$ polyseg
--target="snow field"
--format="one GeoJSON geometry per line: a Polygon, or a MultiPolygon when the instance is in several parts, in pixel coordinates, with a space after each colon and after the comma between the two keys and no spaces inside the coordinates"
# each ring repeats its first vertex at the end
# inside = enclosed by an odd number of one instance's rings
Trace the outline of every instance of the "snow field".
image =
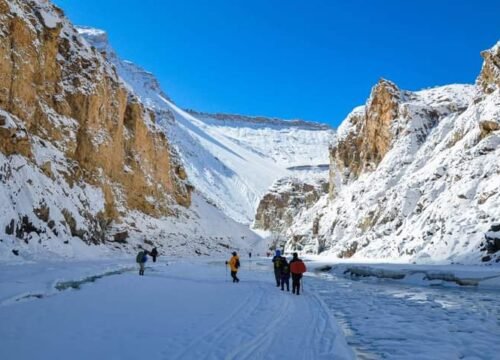
{"type": "MultiPolygon", "coordinates": [[[[243,260],[239,276],[242,282],[233,284],[222,260],[209,263],[199,260],[147,263],[145,276],[139,277],[136,269],[83,284],[79,290],[53,291],[53,285],[58,281],[85,278],[90,270],[84,271],[86,263],[78,263],[72,268],[69,263],[10,265],[3,265],[1,277],[0,330],[0,359],[26,359],[39,358],[66,359],[70,353],[72,359],[106,358],[111,359],[194,359],[275,359],[292,354],[295,359],[349,359],[353,357],[339,328],[319,299],[311,293],[299,296],[281,292],[274,284],[270,259],[265,259],[265,267],[243,260]],[[31,292],[42,297],[22,297],[31,292]]],[[[114,261],[89,263],[88,267],[95,274],[118,268],[128,270],[133,262],[114,261]]]]}

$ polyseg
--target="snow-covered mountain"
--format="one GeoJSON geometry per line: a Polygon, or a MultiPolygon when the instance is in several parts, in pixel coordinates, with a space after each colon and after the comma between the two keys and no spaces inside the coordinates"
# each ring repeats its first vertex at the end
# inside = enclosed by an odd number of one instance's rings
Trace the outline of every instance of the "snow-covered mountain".
{"type": "MultiPolygon", "coordinates": [[[[141,101],[117,73],[113,65],[81,37],[60,9],[45,1],[0,0],[0,165],[0,260],[11,260],[19,256],[25,259],[53,256],[109,256],[111,250],[134,251],[139,246],[156,246],[171,254],[203,254],[228,251],[231,247],[242,248],[257,241],[258,237],[246,227],[234,221],[212,205],[197,191],[193,192],[178,154],[162,128],[155,123],[155,113],[150,110],[150,105],[141,101]]],[[[151,75],[141,73],[142,84],[135,82],[142,94],[150,91],[164,97],[151,75]]],[[[131,69],[127,74],[134,76],[135,65],[123,62],[123,66],[131,69]]]]}
{"type": "Polygon", "coordinates": [[[210,114],[184,110],[175,105],[160,88],[157,81],[152,74],[128,61],[121,60],[109,44],[105,31],[82,27],[78,31],[89,43],[100,51],[116,68],[117,72],[126,83],[128,87],[155,115],[155,120],[164,130],[181,157],[190,181],[196,189],[231,218],[246,224],[252,223],[259,202],[273,182],[283,177],[302,172],[312,166],[328,164],[328,145],[332,139],[334,132],[329,126],[299,120],[289,121],[272,118],[222,114],[210,114]]]}
{"type": "Polygon", "coordinates": [[[328,162],[326,148],[334,130],[325,126],[306,122],[230,115],[192,113],[178,108],[161,89],[155,77],[133,63],[121,60],[109,45],[105,32],[87,28],[75,29],[62,11],[47,1],[0,0],[0,48],[2,75],[0,79],[0,199],[1,259],[21,257],[34,259],[48,254],[81,257],[109,254],[112,249],[130,251],[140,246],[156,246],[172,254],[206,254],[253,246],[260,239],[249,227],[259,200],[273,181],[285,175],[328,162]]]}
{"type": "Polygon", "coordinates": [[[155,76],[131,62],[120,59],[109,43],[105,31],[81,27],[76,30],[59,9],[46,0],[0,0],[0,204],[0,259],[8,259],[19,254],[30,259],[46,253],[81,256],[121,249],[129,252],[147,244],[175,254],[226,252],[229,247],[250,248],[261,240],[248,226],[287,236],[287,249],[349,257],[396,259],[402,261],[497,261],[500,248],[498,230],[500,189],[500,49],[499,44],[483,54],[484,64],[476,85],[452,85],[415,92],[401,90],[391,82],[383,79],[374,87],[366,104],[353,110],[336,132],[327,126],[298,120],[287,121],[268,117],[205,113],[180,108],[161,88],[155,76]]]}
{"type": "MultiPolygon", "coordinates": [[[[287,233],[287,248],[314,253],[332,254],[343,257],[389,259],[401,261],[445,261],[474,262],[499,260],[500,249],[497,231],[500,215],[500,43],[483,53],[484,64],[476,85],[451,85],[415,92],[401,90],[392,82],[383,79],[374,87],[366,104],[353,110],[338,129],[336,139],[330,149],[330,191],[315,204],[297,215],[287,233]]],[[[267,211],[273,216],[275,207],[267,211]]]]}

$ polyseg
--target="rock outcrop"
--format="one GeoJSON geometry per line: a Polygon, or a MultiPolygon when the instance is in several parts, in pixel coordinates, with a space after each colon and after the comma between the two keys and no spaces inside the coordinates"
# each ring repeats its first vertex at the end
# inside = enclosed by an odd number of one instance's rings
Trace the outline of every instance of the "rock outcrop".
{"type": "MultiPolygon", "coordinates": [[[[334,178],[336,172],[342,173],[345,178],[356,178],[362,171],[374,169],[390,148],[393,138],[393,121],[398,117],[399,105],[402,96],[401,92],[395,84],[387,80],[381,79],[377,85],[373,88],[366,106],[358,108],[349,115],[348,122],[350,130],[343,129],[339,130],[338,141],[330,147],[330,162],[335,165],[331,169],[331,177],[334,178]]],[[[335,189],[333,185],[329,191],[332,196],[335,189]]],[[[335,180],[330,182],[335,185],[335,180]]]]}
{"type": "Polygon", "coordinates": [[[482,89],[486,93],[492,93],[496,89],[500,88],[500,41],[494,47],[481,53],[484,60],[481,72],[478,78],[477,83],[482,89]]]}
{"type": "Polygon", "coordinates": [[[284,178],[275,182],[268,193],[262,199],[259,204],[255,217],[254,228],[268,231],[278,234],[284,233],[292,224],[295,217],[302,211],[310,207],[318,201],[321,196],[328,192],[328,182],[321,179],[317,181],[310,181],[307,183],[300,179],[296,178],[284,178]]]}

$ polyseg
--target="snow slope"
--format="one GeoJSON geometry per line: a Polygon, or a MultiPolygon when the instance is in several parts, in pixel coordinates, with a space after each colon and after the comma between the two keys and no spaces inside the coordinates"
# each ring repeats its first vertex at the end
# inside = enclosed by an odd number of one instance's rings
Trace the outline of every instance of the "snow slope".
{"type": "Polygon", "coordinates": [[[250,264],[244,261],[240,274],[241,282],[237,284],[228,281],[224,261],[211,262],[190,260],[174,262],[160,258],[160,262],[147,265],[145,276],[139,277],[133,265],[122,260],[78,263],[43,263],[8,266],[2,265],[0,279],[0,337],[2,341],[0,355],[1,359],[64,358],[71,354],[72,359],[106,358],[125,359],[145,358],[150,359],[277,359],[288,353],[297,359],[353,359],[353,354],[346,344],[342,332],[321,301],[313,294],[297,296],[276,289],[269,276],[270,264],[264,273],[257,270],[257,262],[250,271],[250,264]],[[61,285],[86,277],[87,282],[82,282],[79,290],[63,289],[61,285]],[[89,271],[102,277],[89,282],[89,271]],[[300,328],[300,333],[289,331],[300,328]]]}
{"type": "Polygon", "coordinates": [[[154,76],[131,62],[121,60],[108,43],[106,33],[101,30],[82,27],[78,31],[91,44],[101,51],[115,66],[119,75],[131,90],[155,113],[156,121],[163,128],[181,156],[191,182],[203,195],[230,217],[241,223],[251,224],[259,201],[275,180],[295,173],[288,168],[300,166],[322,165],[328,163],[328,145],[335,132],[327,126],[303,121],[287,121],[271,118],[236,115],[198,113],[181,109],[170,100],[160,88],[154,76]]]}

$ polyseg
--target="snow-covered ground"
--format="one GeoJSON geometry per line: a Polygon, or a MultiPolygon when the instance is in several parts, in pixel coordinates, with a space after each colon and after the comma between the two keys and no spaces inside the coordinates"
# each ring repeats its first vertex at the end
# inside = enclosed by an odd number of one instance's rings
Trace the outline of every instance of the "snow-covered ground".
{"type": "Polygon", "coordinates": [[[242,255],[241,283],[232,284],[222,258],[186,259],[161,258],[156,264],[148,262],[145,277],[139,277],[133,259],[118,259],[72,262],[46,262],[0,265],[0,359],[65,358],[70,354],[72,359],[105,358],[128,359],[140,358],[157,359],[275,359],[292,354],[295,359],[496,359],[500,350],[497,338],[500,333],[500,281],[490,281],[489,286],[460,286],[454,283],[418,282],[415,274],[409,280],[386,278],[403,273],[452,274],[461,279],[500,277],[500,271],[494,267],[424,266],[389,264],[334,264],[331,271],[318,271],[328,263],[315,261],[307,263],[311,271],[305,278],[303,293],[299,297],[275,288],[269,258],[248,259],[242,255]],[[346,269],[362,268],[374,276],[352,276],[346,269]]]}
{"type": "Polygon", "coordinates": [[[133,259],[69,263],[63,262],[1,265],[0,277],[0,359],[88,359],[92,358],[105,359],[277,359],[292,354],[295,359],[349,359],[354,357],[346,343],[339,326],[319,298],[311,293],[299,297],[275,288],[269,259],[263,259],[265,272],[254,262],[242,261],[239,284],[231,283],[223,260],[190,260],[166,261],[160,257],[160,262],[147,264],[145,277],[138,276],[133,259]]]}

